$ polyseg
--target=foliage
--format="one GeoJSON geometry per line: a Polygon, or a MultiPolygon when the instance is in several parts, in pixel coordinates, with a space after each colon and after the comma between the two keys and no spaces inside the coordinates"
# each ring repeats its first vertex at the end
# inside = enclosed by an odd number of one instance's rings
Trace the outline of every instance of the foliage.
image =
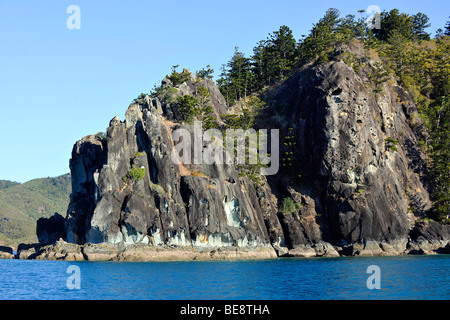
{"type": "Polygon", "coordinates": [[[139,102],[139,100],[142,100],[148,95],[144,93],[141,93],[137,98],[133,99],[133,102],[139,102]]]}
{"type": "Polygon", "coordinates": [[[450,101],[448,97],[443,97],[431,104],[430,123],[432,131],[431,143],[429,145],[429,150],[431,159],[430,163],[432,183],[432,194],[434,202],[433,213],[433,217],[439,220],[449,220],[450,206],[450,101]]]}
{"type": "Polygon", "coordinates": [[[205,129],[215,128],[217,126],[212,107],[210,103],[210,95],[209,91],[206,87],[202,86],[197,89],[195,96],[189,95],[179,96],[174,105],[175,109],[177,110],[182,120],[187,123],[192,124],[196,118],[202,123],[202,127],[205,129]]]}
{"type": "Polygon", "coordinates": [[[185,96],[180,96],[174,104],[175,109],[177,110],[182,119],[182,121],[184,121],[188,123],[193,123],[197,111],[198,105],[198,101],[194,96],[190,95],[183,95],[185,96]]]}
{"type": "Polygon", "coordinates": [[[141,152],[139,151],[135,153],[131,158],[131,160],[133,160],[142,156],[146,155],[146,152],[144,151],[141,152]]]}
{"type": "Polygon", "coordinates": [[[7,245],[17,246],[20,243],[33,243],[37,242],[36,231],[36,221],[41,217],[51,217],[56,211],[64,216],[68,207],[71,190],[71,178],[69,173],[58,177],[35,179],[21,184],[15,183],[3,183],[9,187],[0,189],[0,241],[7,245]]]}
{"type": "Polygon", "coordinates": [[[430,26],[428,16],[420,12],[412,16],[405,13],[401,13],[398,9],[393,9],[389,12],[383,11],[381,14],[381,20],[380,29],[374,29],[373,31],[378,40],[390,42],[388,38],[391,38],[393,33],[395,33],[399,36],[407,40],[430,40],[430,35],[424,31],[430,26]]]}
{"type": "Polygon", "coordinates": [[[170,75],[168,75],[168,79],[172,81],[172,82],[175,86],[183,83],[187,81],[191,78],[191,73],[186,69],[182,69],[184,70],[180,73],[176,71],[178,65],[172,67],[172,74],[170,75]]]}
{"type": "Polygon", "coordinates": [[[389,79],[389,73],[382,64],[383,63],[376,62],[374,68],[373,73],[368,74],[369,79],[374,83],[375,87],[374,92],[378,93],[382,91],[382,89],[381,85],[389,79]]]}
{"type": "Polygon", "coordinates": [[[201,79],[205,79],[209,78],[209,79],[213,78],[212,74],[214,73],[214,69],[212,69],[210,65],[207,65],[205,70],[205,68],[204,68],[199,71],[196,72],[196,78],[201,79]]]}
{"type": "MultiPolygon", "coordinates": [[[[429,159],[428,163],[429,175],[429,180],[431,184],[431,197],[434,202],[431,216],[437,220],[445,221],[450,210],[450,136],[449,132],[450,120],[450,104],[448,100],[450,92],[450,37],[444,36],[426,41],[416,42],[412,36],[409,40],[399,36],[399,32],[393,31],[389,40],[380,47],[380,55],[386,68],[390,70],[396,75],[403,87],[405,87],[417,105],[419,114],[423,123],[418,133],[419,141],[427,148],[429,159]]],[[[394,150],[395,144],[386,144],[389,148],[394,150]]]]}
{"type": "Polygon", "coordinates": [[[20,183],[7,180],[0,180],[0,190],[9,188],[10,187],[15,186],[20,184],[20,183]]]}
{"type": "Polygon", "coordinates": [[[145,176],[146,171],[145,167],[141,167],[139,168],[135,166],[133,166],[129,171],[127,175],[127,178],[131,179],[132,181],[136,182],[144,178],[145,176]]]}
{"type": "Polygon", "coordinates": [[[393,139],[392,137],[389,137],[385,139],[385,142],[386,150],[389,150],[398,151],[397,144],[401,141],[393,139]]]}
{"type": "Polygon", "coordinates": [[[107,136],[108,135],[104,132],[99,132],[95,135],[98,140],[102,141],[106,140],[107,136]]]}
{"type": "Polygon", "coordinates": [[[212,107],[210,103],[210,95],[209,91],[206,87],[202,86],[197,89],[196,97],[198,102],[198,107],[196,111],[196,115],[198,120],[202,122],[202,126],[205,130],[216,127],[216,119],[214,115],[212,107]]]}
{"type": "Polygon", "coordinates": [[[256,96],[253,96],[246,100],[242,102],[242,114],[229,114],[221,115],[222,120],[224,121],[227,128],[234,129],[241,129],[245,130],[253,127],[256,119],[261,110],[265,109],[267,107],[266,103],[256,96]]]}
{"type": "Polygon", "coordinates": [[[296,206],[292,198],[288,197],[284,197],[282,202],[281,211],[283,213],[291,213],[295,211],[296,210],[296,206]]]}
{"type": "Polygon", "coordinates": [[[158,184],[154,184],[152,183],[150,187],[152,190],[153,191],[157,193],[160,197],[164,196],[165,192],[164,188],[158,184]]]}
{"type": "Polygon", "coordinates": [[[450,21],[449,21],[446,23],[444,35],[449,36],[450,36],[450,21]]]}
{"type": "Polygon", "coordinates": [[[219,88],[226,99],[227,104],[231,105],[235,101],[239,100],[246,97],[251,92],[252,80],[253,75],[251,71],[251,64],[250,59],[246,58],[242,52],[240,52],[238,47],[235,47],[235,51],[233,56],[226,66],[221,67],[223,71],[217,83],[218,83],[219,88]]]}

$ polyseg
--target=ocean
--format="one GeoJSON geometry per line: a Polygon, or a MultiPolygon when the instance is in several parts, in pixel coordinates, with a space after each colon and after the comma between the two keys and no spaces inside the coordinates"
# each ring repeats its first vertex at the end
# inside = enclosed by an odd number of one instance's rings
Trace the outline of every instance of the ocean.
{"type": "Polygon", "coordinates": [[[448,300],[450,296],[450,255],[424,256],[311,258],[282,258],[270,260],[250,261],[201,261],[179,262],[89,262],[14,260],[0,260],[0,299],[5,300],[155,300],[328,300],[421,299],[431,299],[448,300]]]}

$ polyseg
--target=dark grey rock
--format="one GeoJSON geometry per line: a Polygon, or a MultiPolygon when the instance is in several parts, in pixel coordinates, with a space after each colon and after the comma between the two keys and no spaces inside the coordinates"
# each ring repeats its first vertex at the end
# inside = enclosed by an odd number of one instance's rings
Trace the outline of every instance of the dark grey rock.
{"type": "MultiPolygon", "coordinates": [[[[175,164],[171,159],[173,130],[183,128],[192,133],[193,127],[181,123],[178,109],[165,97],[146,97],[130,105],[122,122],[116,117],[109,123],[106,140],[90,135],[75,143],[70,162],[73,191],[65,222],[68,242],[86,246],[90,243],[113,245],[121,247],[139,246],[159,248],[195,248],[215,253],[221,248],[274,248],[279,256],[335,256],[339,250],[341,255],[367,255],[405,251],[409,235],[415,244],[424,239],[446,238],[445,230],[434,226],[427,230],[418,225],[413,230],[413,222],[424,215],[431,206],[427,188],[424,159],[409,123],[418,116],[415,105],[404,90],[393,79],[382,84],[383,92],[375,93],[369,76],[378,61],[365,58],[365,65],[358,74],[339,59],[339,53],[350,49],[342,45],[331,62],[316,66],[306,65],[284,82],[266,91],[264,99],[269,105],[256,120],[257,128],[280,129],[281,153],[292,150],[297,172],[281,167],[279,174],[262,179],[261,185],[253,185],[248,178],[239,176],[233,164],[175,164]],[[293,212],[283,212],[278,206],[286,196],[292,198],[297,205],[293,212]],[[138,168],[145,169],[144,178],[134,181],[129,172],[138,168]],[[398,151],[387,148],[385,140],[388,136],[399,141],[398,151]],[[283,139],[292,135],[295,148],[286,149],[283,139]],[[415,216],[408,211],[412,206],[415,216]]],[[[214,113],[220,125],[220,115],[237,111],[228,107],[213,80],[207,79],[197,84],[193,78],[175,86],[167,77],[162,84],[162,88],[174,88],[173,98],[194,93],[197,86],[203,85],[208,88],[214,113]]],[[[445,239],[426,248],[409,246],[415,252],[434,250],[445,239]]],[[[110,260],[110,253],[93,251],[86,247],[85,254],[101,255],[110,260]]]]}
{"type": "MultiPolygon", "coordinates": [[[[421,169],[413,163],[409,155],[414,152],[420,159],[420,151],[414,134],[390,84],[385,83],[382,94],[374,95],[366,81],[368,69],[356,74],[353,69],[341,61],[335,60],[316,67],[306,66],[275,89],[267,93],[264,99],[272,104],[259,118],[258,125],[263,128],[281,128],[281,136],[294,136],[296,144],[293,157],[302,177],[300,181],[293,181],[291,172],[282,168],[278,177],[269,179],[272,190],[278,190],[279,197],[290,195],[289,188],[312,199],[315,205],[310,205],[321,219],[317,219],[323,240],[343,246],[364,240],[388,242],[407,238],[414,220],[408,213],[408,207],[414,207],[416,212],[425,212],[431,205],[426,186],[422,181],[421,169]],[[385,140],[388,136],[401,141],[396,152],[386,147],[385,140]]],[[[281,220],[289,238],[293,244],[307,244],[316,239],[305,231],[306,224],[301,222],[297,212],[293,215],[281,215],[281,220]]],[[[413,112],[413,106],[409,104],[409,113],[413,112]]],[[[374,62],[368,61],[369,67],[374,62]]],[[[281,148],[281,153],[288,150],[281,148]]]]}
{"type": "Polygon", "coordinates": [[[411,242],[428,241],[450,241],[450,225],[443,225],[438,223],[434,221],[421,221],[416,223],[414,227],[410,233],[411,242]]]}
{"type": "Polygon", "coordinates": [[[14,259],[13,249],[11,247],[1,246],[0,247],[0,259],[14,259]]]}
{"type": "Polygon", "coordinates": [[[56,242],[57,240],[66,238],[65,222],[65,218],[56,212],[54,215],[48,218],[42,218],[38,219],[36,226],[36,232],[38,239],[39,243],[45,243],[47,244],[56,242]]]}
{"type": "Polygon", "coordinates": [[[10,247],[4,246],[0,246],[0,252],[9,254],[13,254],[13,249],[10,247]]]}

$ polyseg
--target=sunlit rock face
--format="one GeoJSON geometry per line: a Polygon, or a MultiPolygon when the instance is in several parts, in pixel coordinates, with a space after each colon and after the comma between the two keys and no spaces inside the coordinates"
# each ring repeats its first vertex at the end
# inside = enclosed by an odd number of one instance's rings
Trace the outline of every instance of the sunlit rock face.
{"type": "MultiPolygon", "coordinates": [[[[283,235],[275,206],[268,200],[272,196],[268,185],[255,186],[245,177],[239,177],[234,165],[224,164],[176,164],[171,157],[174,146],[172,135],[174,130],[184,128],[193,134],[191,125],[183,125],[178,122],[177,110],[161,98],[146,98],[129,106],[123,122],[116,117],[111,121],[104,139],[94,136],[85,137],[75,144],[70,163],[74,187],[66,221],[67,241],[77,243],[122,243],[126,245],[140,243],[156,246],[192,246],[202,248],[233,247],[271,247],[273,242],[277,248],[283,235]],[[138,179],[130,178],[130,172],[141,168],[145,174],[138,179]]],[[[228,111],[224,100],[214,82],[208,79],[200,84],[207,87],[211,95],[211,102],[216,117],[228,111]]],[[[195,89],[192,79],[175,88],[177,95],[193,94],[195,89]]],[[[174,88],[166,78],[163,85],[174,88]]]]}
{"type": "MultiPolygon", "coordinates": [[[[123,122],[116,117],[110,123],[105,137],[86,136],[75,144],[70,162],[73,191],[65,222],[67,242],[76,243],[108,243],[124,245],[175,246],[202,248],[274,248],[279,255],[311,256],[383,251],[394,247],[399,252],[406,249],[410,232],[416,220],[422,218],[431,205],[423,170],[424,159],[411,126],[413,120],[418,119],[415,105],[393,78],[378,85],[381,90],[375,90],[370,78],[377,65],[377,60],[366,58],[358,72],[344,63],[338,55],[352,48],[341,47],[329,62],[316,66],[307,65],[280,84],[267,90],[262,97],[268,105],[256,119],[256,129],[280,130],[280,169],[278,173],[261,180],[261,184],[254,184],[245,176],[240,176],[234,164],[179,163],[173,162],[174,130],[185,129],[194,137],[194,127],[181,122],[180,114],[173,102],[181,95],[194,95],[199,86],[205,86],[210,94],[210,101],[217,123],[222,124],[221,115],[237,111],[236,107],[228,108],[214,81],[208,79],[198,82],[193,78],[176,86],[166,77],[161,86],[172,93],[170,99],[163,95],[138,99],[128,107],[123,122]],[[282,204],[285,198],[292,199],[292,208],[286,210],[282,204]]],[[[201,150],[207,148],[203,140],[200,145],[201,150]]],[[[355,50],[353,54],[363,54],[363,50],[355,50]]]]}

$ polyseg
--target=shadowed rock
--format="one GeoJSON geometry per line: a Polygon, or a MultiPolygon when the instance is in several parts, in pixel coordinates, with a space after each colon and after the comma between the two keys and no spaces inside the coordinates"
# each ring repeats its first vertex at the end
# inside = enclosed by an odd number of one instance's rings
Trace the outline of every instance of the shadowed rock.
{"type": "MultiPolygon", "coordinates": [[[[167,77],[161,84],[167,95],[138,99],[128,107],[123,122],[116,116],[109,124],[106,138],[86,136],[74,145],[70,162],[72,178],[72,193],[65,224],[67,242],[79,245],[80,249],[68,248],[74,258],[109,260],[156,258],[159,250],[172,258],[177,250],[192,258],[199,252],[218,257],[233,256],[235,251],[265,253],[259,256],[303,256],[372,255],[402,254],[408,252],[434,252],[445,250],[450,235],[433,224],[426,228],[420,224],[412,228],[416,221],[422,219],[431,206],[425,177],[424,158],[410,125],[411,119],[418,119],[416,107],[405,91],[393,79],[377,85],[382,89],[375,91],[370,75],[377,67],[379,59],[366,57],[362,50],[341,46],[329,62],[316,66],[306,65],[282,83],[267,90],[263,98],[269,105],[256,119],[256,128],[280,130],[280,172],[256,185],[240,174],[234,164],[175,164],[171,156],[174,146],[171,134],[182,127],[193,136],[193,126],[182,122],[180,111],[173,102],[182,95],[194,95],[199,86],[205,86],[211,94],[211,105],[218,124],[223,125],[220,115],[237,111],[227,106],[215,83],[211,79],[197,81],[193,78],[175,86],[167,77]],[[358,74],[339,57],[346,50],[365,61],[358,74]],[[288,210],[280,210],[285,197],[292,199],[293,207],[288,210]],[[389,144],[390,139],[399,142],[394,149],[389,144]],[[431,247],[420,245],[432,241],[431,247]]],[[[63,254],[51,255],[50,251],[60,252],[66,245],[62,243],[42,250],[37,256],[62,258],[63,254]]],[[[55,240],[42,232],[42,239],[55,240]]]]}
{"type": "Polygon", "coordinates": [[[60,239],[66,238],[65,225],[65,219],[60,214],[56,213],[49,218],[42,218],[38,219],[36,227],[36,232],[39,242],[45,244],[53,243],[60,239]]]}

